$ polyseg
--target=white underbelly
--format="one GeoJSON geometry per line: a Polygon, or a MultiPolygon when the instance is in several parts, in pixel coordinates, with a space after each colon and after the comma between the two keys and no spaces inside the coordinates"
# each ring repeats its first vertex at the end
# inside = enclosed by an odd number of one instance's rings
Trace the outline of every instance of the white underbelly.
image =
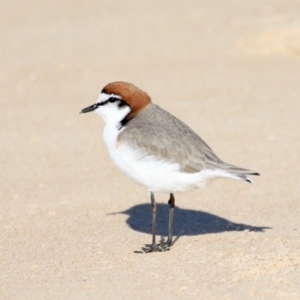
{"type": "Polygon", "coordinates": [[[128,146],[123,144],[116,148],[116,147],[110,149],[110,155],[114,162],[121,171],[135,182],[154,192],[172,193],[189,191],[206,186],[206,179],[201,174],[201,172],[195,173],[181,173],[179,164],[169,162],[161,159],[159,160],[153,156],[147,156],[136,149],[133,149],[128,146]]]}

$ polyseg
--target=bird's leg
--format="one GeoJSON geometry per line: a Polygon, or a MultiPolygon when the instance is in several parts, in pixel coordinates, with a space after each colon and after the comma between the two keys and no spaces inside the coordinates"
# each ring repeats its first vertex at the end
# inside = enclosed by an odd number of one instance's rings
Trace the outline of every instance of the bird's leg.
{"type": "Polygon", "coordinates": [[[168,238],[167,243],[168,243],[170,247],[172,243],[173,231],[173,223],[174,215],[175,199],[173,194],[171,192],[170,197],[170,198],[168,202],[169,206],[169,217],[168,234],[168,238]]]}
{"type": "Polygon", "coordinates": [[[152,245],[153,247],[157,246],[156,241],[156,210],[157,208],[153,192],[150,192],[151,205],[152,215],[152,245]]]}
{"type": "Polygon", "coordinates": [[[144,245],[146,246],[141,249],[146,253],[158,251],[162,251],[169,250],[164,248],[166,247],[162,247],[156,243],[156,204],[154,196],[154,193],[150,191],[151,206],[152,216],[152,244],[148,245],[144,245]]]}
{"type": "Polygon", "coordinates": [[[156,208],[157,208],[154,196],[154,194],[151,190],[150,192],[151,207],[152,217],[152,244],[148,245],[142,248],[144,252],[149,253],[147,252],[159,251],[159,248],[157,244],[156,243],[156,208]]]}
{"type": "Polygon", "coordinates": [[[169,250],[169,248],[172,244],[173,230],[174,209],[175,205],[175,199],[173,194],[171,192],[170,197],[170,198],[168,202],[169,206],[169,215],[168,232],[168,237],[167,241],[160,243],[160,247],[166,250],[169,250]]]}

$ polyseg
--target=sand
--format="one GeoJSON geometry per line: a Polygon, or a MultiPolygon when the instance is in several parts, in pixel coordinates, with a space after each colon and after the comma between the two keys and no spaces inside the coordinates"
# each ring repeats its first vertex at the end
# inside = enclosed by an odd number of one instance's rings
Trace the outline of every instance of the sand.
{"type": "MultiPolygon", "coordinates": [[[[300,299],[300,160],[299,156],[300,126],[300,6],[297,0],[233,1],[110,1],[30,0],[26,1],[2,1],[0,15],[1,44],[0,49],[0,103],[1,107],[0,130],[0,206],[0,299],[300,299]],[[151,240],[150,207],[147,190],[130,181],[112,164],[102,139],[103,121],[95,114],[78,115],[81,109],[94,103],[102,87],[109,82],[118,80],[130,81],[149,93],[153,101],[190,125],[214,150],[225,161],[261,172],[252,185],[232,180],[218,180],[205,189],[183,194],[176,194],[175,227],[176,241],[170,252],[141,254],[134,253],[151,240]]],[[[158,194],[158,239],[167,234],[167,195],[158,194]]]]}

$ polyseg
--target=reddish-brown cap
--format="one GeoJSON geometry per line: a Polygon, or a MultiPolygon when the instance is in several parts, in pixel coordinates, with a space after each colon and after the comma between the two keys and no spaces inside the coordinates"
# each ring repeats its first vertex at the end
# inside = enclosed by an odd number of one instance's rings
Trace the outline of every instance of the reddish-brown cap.
{"type": "Polygon", "coordinates": [[[120,82],[113,82],[108,84],[103,88],[102,93],[119,95],[122,99],[125,102],[130,106],[131,110],[130,116],[134,116],[135,115],[144,108],[151,103],[151,99],[149,95],[134,85],[130,83],[124,82],[118,81],[120,82]]]}

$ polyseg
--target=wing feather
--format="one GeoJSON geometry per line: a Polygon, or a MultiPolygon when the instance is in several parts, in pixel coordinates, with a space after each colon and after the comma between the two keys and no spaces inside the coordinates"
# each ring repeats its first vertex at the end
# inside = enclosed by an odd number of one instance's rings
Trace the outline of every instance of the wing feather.
{"type": "Polygon", "coordinates": [[[181,121],[166,111],[162,109],[157,105],[151,104],[130,121],[124,131],[120,134],[119,139],[127,142],[130,146],[138,149],[147,155],[154,155],[164,160],[179,164],[181,172],[192,173],[198,172],[207,166],[207,163],[217,164],[222,162],[213,152],[211,148],[189,127],[181,121]]]}

